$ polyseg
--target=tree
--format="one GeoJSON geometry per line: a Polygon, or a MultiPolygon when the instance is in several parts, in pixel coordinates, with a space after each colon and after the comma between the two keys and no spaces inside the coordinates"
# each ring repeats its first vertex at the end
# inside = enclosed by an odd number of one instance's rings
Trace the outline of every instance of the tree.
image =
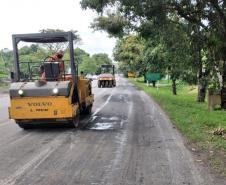
{"type": "Polygon", "coordinates": [[[19,57],[20,61],[24,61],[28,62],[27,61],[31,62],[44,61],[45,58],[50,54],[47,50],[43,48],[38,45],[35,45],[33,44],[29,46],[25,46],[19,49],[19,57]]]}
{"type": "Polygon", "coordinates": [[[95,74],[97,69],[97,65],[96,65],[94,60],[92,58],[88,57],[84,57],[81,64],[80,64],[78,68],[79,70],[79,74],[82,70],[84,73],[85,74],[95,74]]]}
{"type": "Polygon", "coordinates": [[[91,57],[93,62],[94,62],[97,67],[95,74],[96,72],[96,74],[100,74],[100,66],[106,64],[112,64],[112,60],[109,58],[107,54],[103,53],[97,53],[99,54],[95,54],[91,57]]]}
{"type": "MultiPolygon", "coordinates": [[[[123,28],[129,28],[132,31],[136,31],[140,32],[140,29],[148,30],[149,27],[145,26],[147,22],[153,22],[163,26],[166,21],[176,24],[190,24],[192,29],[187,34],[192,36],[197,34],[203,38],[204,43],[200,43],[200,40],[191,40],[194,47],[196,47],[197,51],[194,58],[195,59],[194,63],[198,66],[198,80],[199,88],[198,101],[204,101],[205,95],[206,84],[201,82],[206,78],[206,74],[203,74],[203,64],[201,52],[206,49],[211,53],[212,58],[219,59],[219,61],[223,61],[222,70],[223,80],[222,95],[226,93],[226,76],[226,33],[226,13],[225,9],[226,3],[225,1],[210,0],[202,1],[166,0],[147,0],[141,1],[133,0],[129,1],[119,0],[118,1],[112,0],[104,0],[100,1],[90,0],[82,0],[81,4],[83,8],[89,8],[105,15],[105,23],[107,18],[111,20],[108,6],[114,6],[114,9],[118,16],[121,16],[125,23],[129,23],[122,28],[118,29],[119,37],[121,34],[121,30],[126,30],[123,28]],[[212,43],[211,50],[210,52],[208,48],[202,48],[206,45],[212,43]]],[[[107,29],[105,24],[98,24],[96,21],[95,25],[100,28],[101,27],[112,35],[111,30],[107,29]]],[[[222,97],[222,106],[226,108],[226,100],[224,95],[222,97]]],[[[212,60],[207,60],[208,62],[216,64],[216,67],[221,66],[212,60]]],[[[209,64],[207,66],[213,66],[215,65],[209,64]]],[[[213,72],[213,69],[209,70],[213,72]]]]}
{"type": "Polygon", "coordinates": [[[172,91],[175,96],[177,94],[176,89],[176,80],[181,79],[188,70],[190,70],[191,50],[189,40],[187,36],[184,31],[184,27],[180,25],[175,25],[169,22],[164,25],[165,26],[159,25],[155,25],[157,26],[152,27],[151,31],[144,31],[140,32],[145,35],[148,39],[145,45],[143,66],[145,66],[146,70],[152,72],[157,72],[162,74],[162,76],[166,75],[170,75],[172,82],[172,91]]]}
{"type": "MultiPolygon", "coordinates": [[[[90,57],[90,55],[86,52],[80,48],[76,47],[78,48],[75,48],[74,52],[74,56],[75,60],[78,64],[82,63],[83,59],[87,57],[90,57]]],[[[68,57],[69,59],[69,56],[68,57]]]]}
{"type": "MultiPolygon", "coordinates": [[[[60,50],[64,50],[68,48],[68,43],[44,43],[46,44],[42,44],[42,46],[52,53],[54,53],[60,50]]],[[[65,32],[64,30],[58,29],[54,29],[46,28],[48,29],[43,29],[38,32],[43,33],[52,33],[61,32],[65,32]]],[[[74,41],[74,44],[78,44],[81,40],[81,39],[78,34],[76,30],[69,30],[74,33],[76,37],[74,41]]]]}
{"type": "Polygon", "coordinates": [[[113,37],[118,37],[122,38],[126,29],[125,29],[128,24],[128,22],[121,16],[115,13],[108,13],[107,16],[102,16],[95,18],[93,23],[91,24],[91,28],[93,28],[95,30],[103,30],[107,32],[113,37]]]}
{"type": "Polygon", "coordinates": [[[75,56],[75,60],[78,64],[78,68],[79,74],[82,70],[85,73],[89,73],[94,74],[96,69],[96,65],[95,65],[92,60],[91,62],[90,54],[80,48],[76,48],[74,52],[75,56]]]}
{"type": "Polygon", "coordinates": [[[139,72],[143,73],[142,66],[143,56],[144,44],[144,40],[142,40],[142,38],[136,35],[130,35],[126,37],[117,41],[116,45],[113,52],[114,58],[116,62],[117,60],[120,64],[119,67],[122,72],[127,73],[128,71],[139,72]]]}
{"type": "Polygon", "coordinates": [[[79,48],[76,48],[75,51],[75,60],[78,64],[78,65],[79,72],[83,71],[86,74],[95,74],[99,73],[100,66],[103,64],[112,64],[112,62],[110,58],[109,58],[107,54],[103,53],[98,53],[91,56],[90,55],[90,54],[79,48]]]}
{"type": "Polygon", "coordinates": [[[12,69],[13,63],[13,55],[12,51],[6,48],[5,48],[1,50],[0,53],[0,73],[4,74],[8,74],[11,69],[12,69]]]}

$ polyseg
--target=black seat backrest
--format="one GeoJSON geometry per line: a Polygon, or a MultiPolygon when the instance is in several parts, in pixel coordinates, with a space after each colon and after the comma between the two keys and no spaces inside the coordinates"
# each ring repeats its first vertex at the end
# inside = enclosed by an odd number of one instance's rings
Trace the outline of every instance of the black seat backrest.
{"type": "Polygon", "coordinates": [[[44,65],[45,77],[47,81],[53,81],[58,80],[58,79],[60,75],[60,67],[59,62],[45,62],[44,65]]]}

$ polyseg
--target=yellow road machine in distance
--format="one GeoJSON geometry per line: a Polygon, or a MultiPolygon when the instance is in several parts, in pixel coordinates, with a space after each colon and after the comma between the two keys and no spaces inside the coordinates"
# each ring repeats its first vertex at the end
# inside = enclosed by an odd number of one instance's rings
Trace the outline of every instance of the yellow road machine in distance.
{"type": "Polygon", "coordinates": [[[104,87],[115,87],[116,85],[115,74],[115,70],[114,65],[101,65],[100,70],[100,74],[98,78],[98,86],[99,88],[104,87]]]}
{"type": "Polygon", "coordinates": [[[11,74],[12,81],[9,92],[10,98],[9,117],[14,120],[20,127],[25,129],[32,128],[33,125],[45,123],[66,123],[71,124],[77,127],[79,123],[79,113],[90,114],[94,99],[92,92],[91,82],[87,79],[79,78],[77,65],[74,59],[74,51],[73,44],[76,37],[72,32],[59,32],[57,33],[46,33],[24,34],[17,34],[12,36],[13,42],[14,64],[14,70],[11,74]],[[41,44],[68,43],[68,60],[55,60],[54,58],[50,60],[42,59],[39,61],[20,61],[19,54],[18,45],[21,41],[25,42],[41,44]]]}
{"type": "Polygon", "coordinates": [[[134,72],[129,71],[127,74],[127,77],[130,78],[135,78],[136,77],[136,73],[134,72]]]}

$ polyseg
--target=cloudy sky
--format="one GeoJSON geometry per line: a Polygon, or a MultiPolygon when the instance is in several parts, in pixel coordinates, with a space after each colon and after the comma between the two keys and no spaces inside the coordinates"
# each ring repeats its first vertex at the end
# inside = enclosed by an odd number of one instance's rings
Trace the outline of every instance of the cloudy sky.
{"type": "Polygon", "coordinates": [[[72,30],[70,29],[78,30],[79,35],[82,39],[82,43],[79,47],[85,50],[90,54],[99,53],[108,53],[111,57],[113,48],[115,43],[115,39],[109,38],[106,33],[102,32],[93,32],[93,30],[89,28],[91,22],[96,15],[95,13],[89,10],[81,10],[79,2],[81,0],[0,0],[0,16],[1,20],[0,33],[0,49],[7,48],[12,49],[11,34],[28,33],[35,33],[42,29],[50,28],[55,29],[72,30]]]}

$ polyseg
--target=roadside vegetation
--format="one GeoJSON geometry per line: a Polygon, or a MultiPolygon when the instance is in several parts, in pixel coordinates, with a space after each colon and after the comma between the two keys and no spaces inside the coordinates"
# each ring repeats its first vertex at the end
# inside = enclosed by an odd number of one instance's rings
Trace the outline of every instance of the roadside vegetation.
{"type": "Polygon", "coordinates": [[[218,127],[226,129],[226,112],[221,110],[213,111],[209,112],[207,106],[207,102],[203,103],[199,103],[195,101],[197,93],[197,86],[190,86],[182,82],[178,82],[178,93],[175,97],[171,92],[170,85],[172,84],[165,85],[167,81],[160,82],[160,88],[155,88],[147,85],[143,83],[143,79],[136,80],[131,78],[130,81],[136,85],[139,89],[143,90],[152,97],[153,97],[158,104],[165,110],[169,117],[175,125],[178,130],[187,138],[187,142],[188,146],[193,152],[197,154],[197,158],[202,162],[209,165],[217,171],[226,177],[226,140],[225,142],[226,137],[223,135],[214,135],[214,132],[218,127]],[[161,86],[162,82],[165,86],[161,86]]]}
{"type": "Polygon", "coordinates": [[[9,83],[5,82],[0,82],[0,91],[1,89],[5,91],[5,90],[9,88],[9,83]]]}
{"type": "MultiPolygon", "coordinates": [[[[177,93],[176,80],[183,80],[188,83],[197,85],[198,89],[196,101],[200,102],[204,102],[208,88],[216,90],[220,89],[226,93],[226,90],[222,87],[226,85],[226,39],[225,35],[226,31],[226,13],[225,9],[226,3],[223,1],[214,1],[210,0],[204,1],[160,0],[149,0],[139,1],[135,0],[127,1],[121,0],[113,1],[81,0],[81,5],[83,9],[91,9],[99,13],[91,25],[95,30],[101,30],[105,31],[112,37],[118,38],[114,53],[114,58],[119,63],[119,67],[124,74],[131,70],[143,76],[146,72],[161,73],[162,76],[169,75],[172,82],[172,92],[175,96],[177,93]]],[[[222,107],[226,107],[226,96],[222,96],[222,107]]]]}

